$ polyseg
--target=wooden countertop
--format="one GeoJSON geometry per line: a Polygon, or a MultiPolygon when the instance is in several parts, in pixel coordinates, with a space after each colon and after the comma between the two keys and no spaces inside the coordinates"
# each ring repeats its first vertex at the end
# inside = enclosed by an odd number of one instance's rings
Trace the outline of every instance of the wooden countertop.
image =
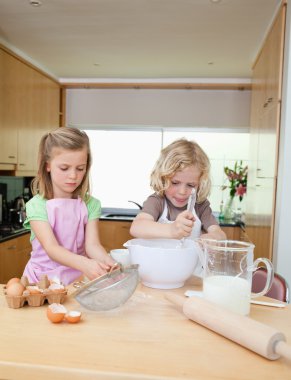
{"type": "MultiPolygon", "coordinates": [[[[93,312],[85,310],[73,299],[68,298],[64,304],[68,310],[82,310],[84,319],[78,324],[52,324],[46,317],[47,304],[40,307],[25,306],[19,309],[8,309],[1,285],[0,294],[0,379],[32,379],[53,380],[68,379],[73,380],[100,379],[104,380],[113,379],[158,379],[237,380],[270,379],[291,380],[291,363],[282,358],[275,361],[270,361],[234,343],[187,319],[177,307],[169,303],[164,297],[165,291],[152,289],[139,285],[138,289],[125,305],[117,309],[105,312],[93,312]]],[[[251,305],[251,317],[272,326],[285,334],[288,342],[291,343],[291,306],[282,309],[251,305]]],[[[173,290],[176,294],[184,294],[185,290],[200,290],[199,279],[192,278],[184,288],[173,290]]]]}

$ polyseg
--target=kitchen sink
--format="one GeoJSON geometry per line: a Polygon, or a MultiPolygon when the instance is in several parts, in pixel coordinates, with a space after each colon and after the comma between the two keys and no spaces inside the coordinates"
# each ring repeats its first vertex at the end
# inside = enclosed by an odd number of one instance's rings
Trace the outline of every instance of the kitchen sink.
{"type": "Polygon", "coordinates": [[[136,214],[104,214],[99,218],[102,220],[126,220],[131,221],[135,218],[136,214]]]}
{"type": "Polygon", "coordinates": [[[129,214],[124,215],[118,214],[119,215],[113,214],[108,214],[104,216],[104,218],[113,219],[128,220],[132,220],[134,219],[136,215],[132,214],[133,215],[127,215],[129,214]]]}
{"type": "Polygon", "coordinates": [[[100,220],[117,220],[132,221],[138,213],[141,210],[125,209],[111,209],[107,210],[101,210],[103,211],[101,215],[100,220]]]}

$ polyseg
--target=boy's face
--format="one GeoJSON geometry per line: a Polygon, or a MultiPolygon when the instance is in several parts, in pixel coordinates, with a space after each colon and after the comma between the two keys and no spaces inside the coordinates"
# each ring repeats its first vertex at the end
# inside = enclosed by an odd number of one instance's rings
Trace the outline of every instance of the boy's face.
{"type": "Polygon", "coordinates": [[[169,188],[165,191],[165,195],[172,204],[176,207],[183,207],[188,204],[188,199],[191,194],[193,188],[197,189],[199,184],[201,173],[196,166],[192,165],[180,171],[176,172],[170,180],[170,184],[169,188]]]}
{"type": "Polygon", "coordinates": [[[80,184],[81,184],[86,173],[87,161],[87,149],[85,148],[81,150],[68,150],[56,148],[53,148],[52,152],[52,156],[51,160],[47,164],[47,171],[50,172],[53,189],[53,198],[71,198],[73,193],[80,184]]]}

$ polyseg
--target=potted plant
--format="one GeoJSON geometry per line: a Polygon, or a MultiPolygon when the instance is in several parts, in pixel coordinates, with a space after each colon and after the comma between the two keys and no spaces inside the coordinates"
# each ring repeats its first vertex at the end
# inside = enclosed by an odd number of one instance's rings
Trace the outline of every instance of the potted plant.
{"type": "Polygon", "coordinates": [[[221,190],[229,189],[229,197],[226,203],[225,207],[223,211],[223,215],[224,219],[233,219],[233,203],[235,196],[239,197],[239,201],[242,201],[247,191],[247,184],[248,166],[243,166],[242,160],[240,161],[236,161],[233,170],[228,167],[224,167],[224,172],[226,176],[228,181],[228,185],[223,185],[221,190]]]}

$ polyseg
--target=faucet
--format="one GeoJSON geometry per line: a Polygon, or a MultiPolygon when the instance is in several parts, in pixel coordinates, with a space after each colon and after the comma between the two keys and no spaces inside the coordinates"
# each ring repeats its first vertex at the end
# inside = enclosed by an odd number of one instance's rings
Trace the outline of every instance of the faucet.
{"type": "Polygon", "coordinates": [[[136,202],[129,200],[127,201],[133,203],[141,210],[142,208],[142,206],[136,202]]]}

